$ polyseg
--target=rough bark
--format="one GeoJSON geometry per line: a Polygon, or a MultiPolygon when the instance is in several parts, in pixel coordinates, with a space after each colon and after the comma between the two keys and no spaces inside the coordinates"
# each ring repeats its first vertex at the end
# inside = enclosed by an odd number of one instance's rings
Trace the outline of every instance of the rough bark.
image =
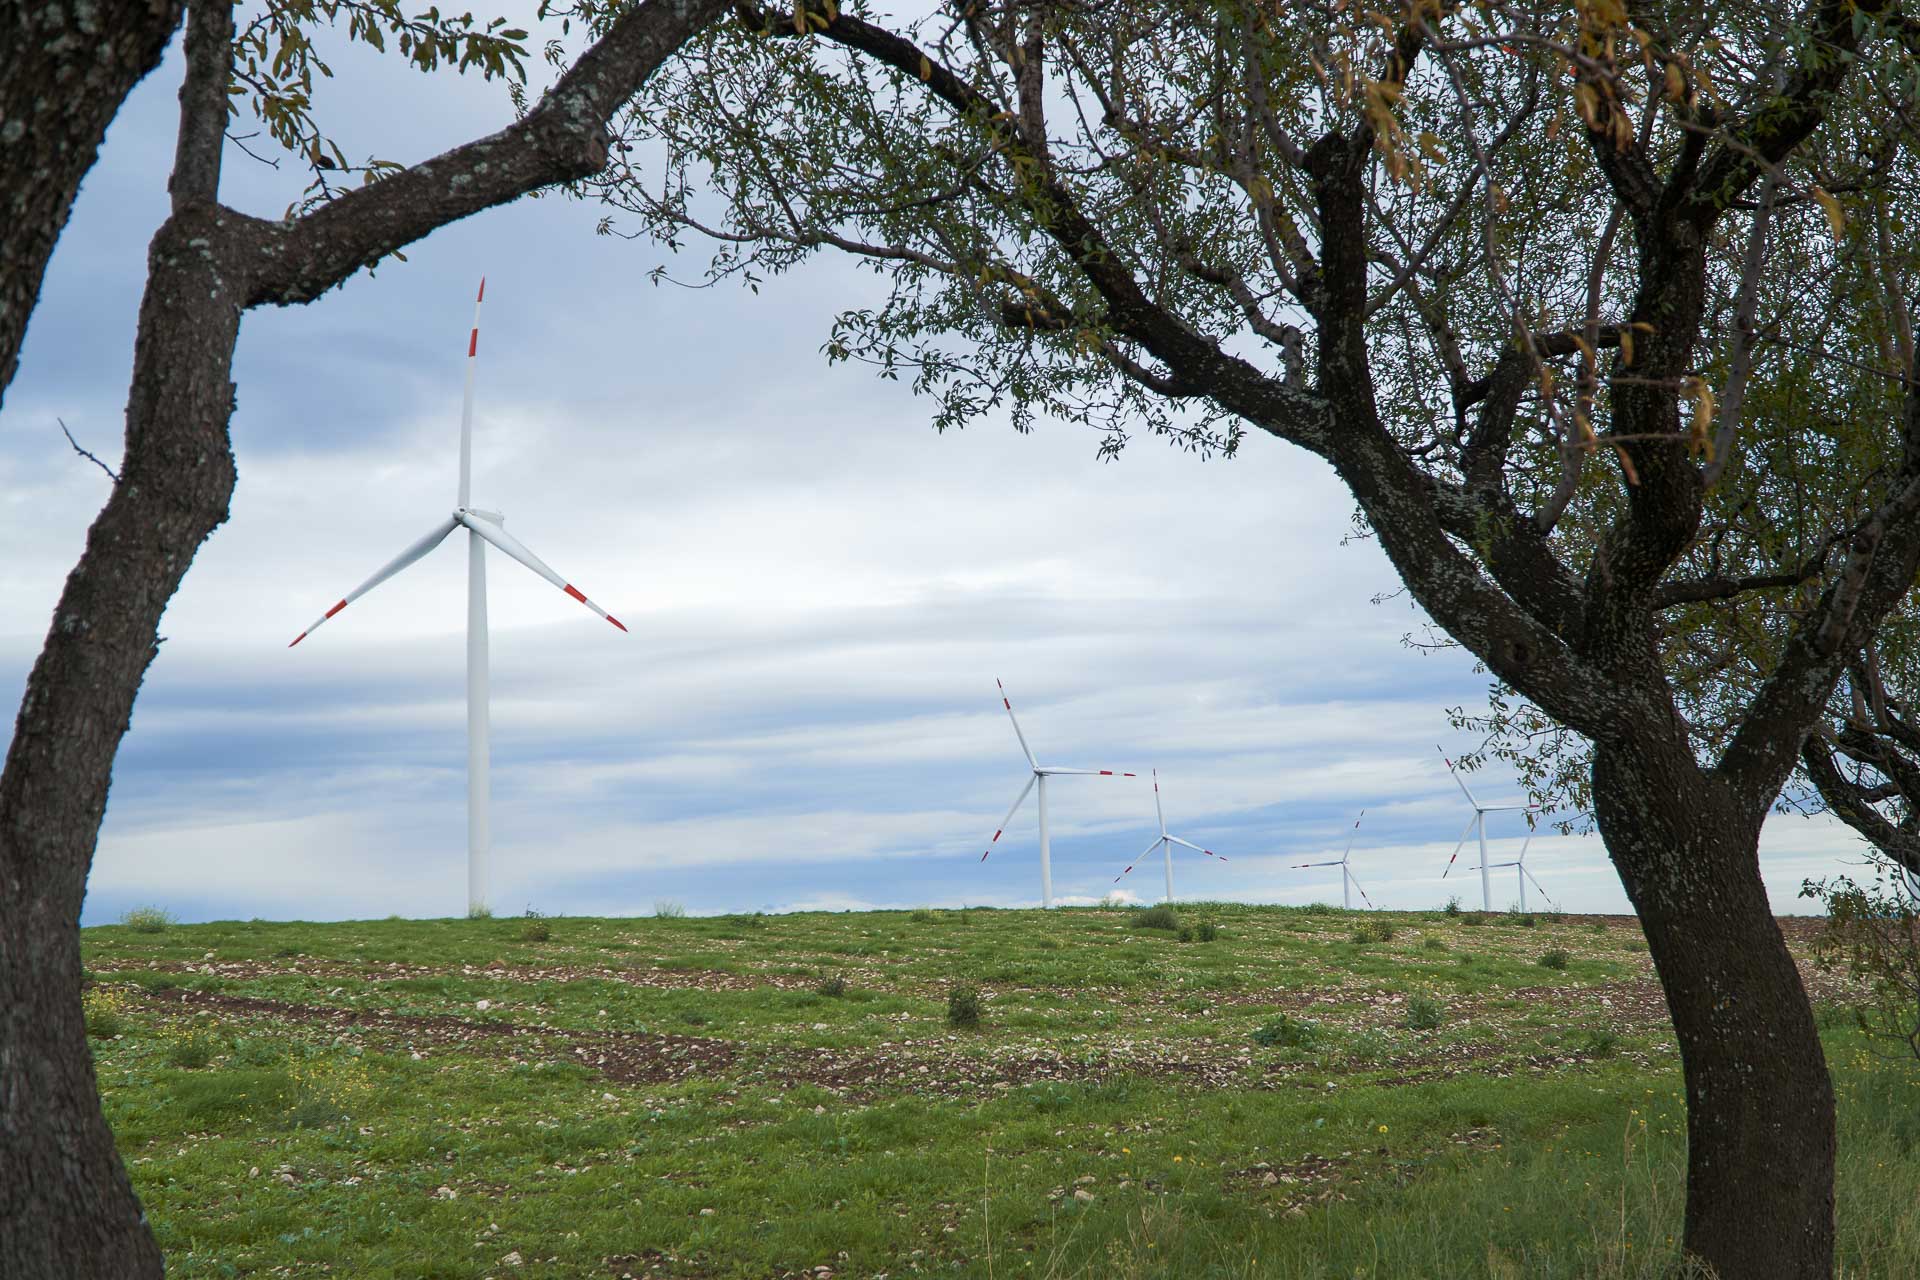
{"type": "Polygon", "coordinates": [[[235,396],[230,373],[242,315],[253,305],[311,300],[359,268],[445,223],[604,165],[606,119],[679,45],[722,12],[724,0],[650,0],[626,11],[526,118],[507,129],[351,195],[292,225],[249,218],[216,203],[232,20],[227,0],[210,0],[191,13],[172,214],[152,243],[138,331],[121,474],[64,589],[42,650],[30,674],[0,782],[0,1276],[112,1280],[160,1276],[163,1265],[103,1115],[83,1021],[78,920],[115,759],[141,682],[159,647],[158,621],[201,544],[227,516],[235,475],[228,431],[235,396]]]}
{"type": "Polygon", "coordinates": [[[80,1006],[79,914],[117,746],[129,723],[135,695],[158,646],[157,622],[202,541],[226,516],[235,474],[226,431],[234,394],[228,375],[241,310],[209,258],[186,245],[203,216],[170,221],[150,250],[150,281],[141,314],[126,455],[120,477],[66,586],[27,686],[0,786],[0,880],[10,918],[0,940],[0,1269],[3,1276],[159,1276],[161,1261],[102,1114],[80,1006]]]}
{"type": "Polygon", "coordinates": [[[184,9],[183,0],[0,1],[0,136],[0,288],[0,404],[17,368],[20,347],[54,247],[65,226],[82,179],[92,166],[107,128],[135,84],[155,66],[184,9]]]}
{"type": "Polygon", "coordinates": [[[1724,779],[1698,769],[1682,741],[1621,738],[1596,744],[1594,774],[1595,811],[1606,845],[1643,925],[1676,1031],[1685,1077],[1689,1137],[1685,1248],[1711,1264],[1720,1280],[1795,1280],[1833,1275],[1835,1141],[1834,1093],[1806,993],[1769,906],[1758,869],[1757,840],[1766,805],[1755,806],[1724,779]]]}

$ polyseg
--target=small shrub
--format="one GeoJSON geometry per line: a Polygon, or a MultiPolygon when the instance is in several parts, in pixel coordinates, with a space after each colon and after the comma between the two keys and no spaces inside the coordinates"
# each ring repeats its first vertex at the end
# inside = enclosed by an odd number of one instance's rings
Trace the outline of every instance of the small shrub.
{"type": "Polygon", "coordinates": [[[925,906],[913,909],[910,914],[910,920],[915,923],[928,924],[935,923],[938,919],[937,913],[930,908],[925,906]]]}
{"type": "Polygon", "coordinates": [[[141,933],[158,933],[163,931],[175,922],[171,914],[158,906],[144,905],[127,910],[121,918],[122,925],[141,933]]]}
{"type": "Polygon", "coordinates": [[[836,974],[823,979],[815,989],[818,995],[834,998],[844,997],[848,990],[848,985],[844,977],[836,974]]]}
{"type": "Polygon", "coordinates": [[[981,1023],[981,1003],[978,988],[969,983],[956,983],[949,991],[946,1019],[950,1026],[962,1029],[976,1029],[981,1023]]]}
{"type": "Polygon", "coordinates": [[[1602,1028],[1586,1030],[1579,1041],[1579,1050],[1591,1057],[1600,1058],[1612,1057],[1617,1051],[1619,1042],[1618,1034],[1611,1030],[1602,1028]]]}
{"type": "Polygon", "coordinates": [[[242,1037],[235,1040],[231,1061],[238,1065],[252,1067],[268,1067],[276,1065],[286,1057],[280,1045],[271,1040],[257,1037],[242,1037]]]}
{"type": "Polygon", "coordinates": [[[1303,1048],[1310,1046],[1317,1037],[1319,1029],[1316,1023],[1298,1019],[1283,1012],[1255,1028],[1250,1037],[1255,1043],[1264,1047],[1303,1048]]]}
{"type": "Polygon", "coordinates": [[[298,947],[291,945],[284,945],[274,951],[275,958],[297,958],[303,954],[298,947]]]}
{"type": "Polygon", "coordinates": [[[1215,941],[1218,935],[1217,927],[1214,922],[1208,920],[1201,922],[1195,926],[1193,931],[1195,940],[1202,943],[1215,941]]]}
{"type": "Polygon", "coordinates": [[[1537,919],[1532,913],[1522,913],[1516,903],[1508,908],[1508,923],[1517,927],[1532,928],[1537,927],[1537,919]]]}
{"type": "Polygon", "coordinates": [[[172,1042],[166,1053],[166,1061],[174,1067],[186,1069],[199,1069],[207,1066],[211,1063],[216,1047],[214,1040],[202,1032],[196,1031],[172,1042]]]}
{"type": "Polygon", "coordinates": [[[1606,934],[1607,930],[1607,926],[1604,921],[1594,921],[1590,927],[1590,932],[1597,936],[1602,936],[1606,934]]]}
{"type": "Polygon", "coordinates": [[[1449,948],[1443,939],[1433,935],[1428,935],[1424,938],[1423,945],[1425,950],[1437,952],[1447,952],[1449,948]]]}
{"type": "Polygon", "coordinates": [[[1352,942],[1361,945],[1390,942],[1396,934],[1393,925],[1383,920],[1367,920],[1352,932],[1352,942]]]}
{"type": "Polygon", "coordinates": [[[1562,971],[1567,970],[1570,960],[1570,955],[1567,950],[1555,948],[1539,956],[1536,963],[1542,967],[1562,971]]]}
{"type": "Polygon", "coordinates": [[[708,1014],[700,1010],[694,1009],[682,1011],[679,1016],[680,1021],[688,1025],[699,1027],[708,1025],[711,1020],[708,1014]]]}
{"type": "Polygon", "coordinates": [[[175,974],[153,972],[140,974],[134,977],[134,983],[150,994],[174,989],[183,986],[183,980],[175,974]]]}
{"type": "Polygon", "coordinates": [[[1181,921],[1172,906],[1168,904],[1160,904],[1137,912],[1130,923],[1137,929],[1158,929],[1177,933],[1181,926],[1181,921]]]}
{"type": "Polygon", "coordinates": [[[1462,913],[1460,898],[1455,894],[1449,898],[1444,908],[1444,914],[1449,917],[1459,917],[1462,913]]]}
{"type": "Polygon", "coordinates": [[[124,1033],[127,1029],[126,1021],[121,1015],[119,999],[114,993],[97,989],[87,993],[83,998],[84,1023],[87,1035],[97,1039],[111,1039],[124,1033]]]}
{"type": "Polygon", "coordinates": [[[524,923],[519,934],[519,939],[524,942],[546,942],[552,938],[551,924],[537,912],[529,908],[526,914],[524,923]]]}
{"type": "Polygon", "coordinates": [[[657,899],[654,904],[654,914],[656,918],[669,919],[683,918],[686,914],[684,905],[678,901],[667,899],[657,899]]]}
{"type": "Polygon", "coordinates": [[[493,919],[493,913],[490,908],[483,905],[469,907],[466,919],[480,921],[493,919]]]}
{"type": "Polygon", "coordinates": [[[1462,913],[1459,922],[1462,926],[1484,926],[1487,922],[1486,914],[1481,911],[1471,911],[1462,913]]]}
{"type": "Polygon", "coordinates": [[[1408,999],[1405,1024],[1408,1029],[1425,1031],[1439,1028],[1446,1020],[1444,1007],[1438,999],[1427,993],[1417,993],[1408,999]]]}

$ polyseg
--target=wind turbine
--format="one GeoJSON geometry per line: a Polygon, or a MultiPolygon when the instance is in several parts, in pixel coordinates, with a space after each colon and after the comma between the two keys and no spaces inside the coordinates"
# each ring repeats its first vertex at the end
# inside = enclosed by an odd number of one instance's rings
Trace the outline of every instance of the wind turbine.
{"type": "Polygon", "coordinates": [[[1477,830],[1480,855],[1480,870],[1483,892],[1483,909],[1492,912],[1485,818],[1488,813],[1504,811],[1530,811],[1535,807],[1526,803],[1489,805],[1480,803],[1461,778],[1453,762],[1445,756],[1444,751],[1436,745],[1452,776],[1476,811],[1456,845],[1442,878],[1445,879],[1467,838],[1477,830]]]}
{"type": "Polygon", "coordinates": [[[1160,834],[1113,882],[1118,883],[1138,864],[1157,849],[1165,849],[1165,863],[1166,902],[1174,901],[1172,845],[1177,844],[1224,862],[1228,860],[1223,856],[1167,832],[1155,768],[1152,772],[1154,796],[1160,834]]]}
{"type": "Polygon", "coordinates": [[[471,443],[479,316],[486,282],[481,279],[467,355],[461,425],[457,508],[445,519],[330,608],[289,644],[296,645],[351,603],[424,557],[459,526],[468,530],[468,594],[467,657],[469,914],[483,912],[487,909],[490,844],[489,801],[489,685],[485,547],[489,542],[624,632],[627,628],[567,581],[504,529],[504,515],[470,506],[471,443]]]}
{"type": "Polygon", "coordinates": [[[1343,908],[1351,911],[1351,893],[1357,890],[1368,907],[1372,907],[1370,899],[1351,871],[1349,861],[1352,847],[1365,812],[1364,808],[1354,823],[1342,858],[1338,860],[1295,865],[1293,869],[1303,869],[1316,867],[1337,866],[1341,868],[1343,888],[1343,908]]]}
{"type": "Polygon", "coordinates": [[[1041,765],[1034,756],[1013,712],[1003,684],[995,679],[1022,750],[1029,762],[1032,774],[991,839],[981,861],[985,861],[1030,792],[1038,786],[1039,844],[1043,907],[1050,909],[1053,903],[1050,864],[1050,848],[1047,805],[1047,778],[1059,775],[1080,775],[1133,777],[1138,775],[1110,770],[1041,765]]]}
{"type": "Polygon", "coordinates": [[[1525,866],[1525,859],[1530,843],[1532,832],[1530,828],[1517,860],[1492,865],[1494,870],[1509,867],[1515,868],[1518,885],[1518,901],[1520,910],[1523,914],[1527,911],[1526,894],[1526,885],[1528,881],[1532,882],[1550,908],[1557,910],[1555,905],[1540,883],[1525,866]]]}

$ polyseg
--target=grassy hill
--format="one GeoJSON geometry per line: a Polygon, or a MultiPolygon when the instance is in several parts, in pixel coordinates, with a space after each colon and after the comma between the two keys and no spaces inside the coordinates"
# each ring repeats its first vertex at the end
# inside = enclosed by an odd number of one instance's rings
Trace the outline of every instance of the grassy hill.
{"type": "MultiPolygon", "coordinates": [[[[948,911],[629,919],[531,919],[117,926],[85,930],[89,1022],[108,1113],[175,1276],[415,1277],[1458,1277],[1656,1276],[1672,1261],[1684,1190],[1684,1124],[1676,1055],[1642,937],[1632,920],[1185,904],[1172,930],[1133,910],[948,911]]],[[[1834,1002],[1821,1005],[1841,1100],[1840,1236],[1845,1275],[1920,1275],[1920,1070],[1871,1055],[1834,1002]]],[[[1812,922],[1783,922],[1802,947],[1812,922]]]]}

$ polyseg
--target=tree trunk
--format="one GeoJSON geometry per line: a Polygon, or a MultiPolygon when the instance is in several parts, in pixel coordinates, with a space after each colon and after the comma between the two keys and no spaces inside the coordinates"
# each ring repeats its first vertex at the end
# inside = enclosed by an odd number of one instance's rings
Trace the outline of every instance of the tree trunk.
{"type": "Polygon", "coordinates": [[[1833,1268],[1835,1133],[1834,1093],[1805,989],[1769,906],[1759,872],[1757,838],[1768,805],[1742,796],[1725,779],[1699,770],[1683,742],[1642,740],[1596,743],[1593,773],[1595,812],[1605,843],[1641,919],[1668,1004],[1684,1067],[1689,1127],[1685,1248],[1714,1267],[1720,1280],[1829,1280],[1833,1268]]]}
{"type": "Polygon", "coordinates": [[[0,135],[0,286],[0,403],[16,369],[19,350],[55,244],[66,223],[81,181],[93,164],[107,128],[135,84],[155,66],[182,13],[183,0],[107,0],[90,4],[65,0],[0,0],[0,135]]]}
{"type": "Polygon", "coordinates": [[[154,239],[140,318],[122,474],[89,532],[85,551],[65,584],[47,639],[28,681],[0,783],[0,889],[9,927],[0,934],[0,1276],[114,1280],[162,1275],[162,1259],[120,1160],[102,1110],[80,1002],[79,916],[116,750],[128,727],[135,695],[158,646],[158,621],[202,541],[226,518],[235,479],[227,432],[234,391],[228,377],[241,311],[204,243],[220,239],[214,210],[171,218],[154,239]]]}

